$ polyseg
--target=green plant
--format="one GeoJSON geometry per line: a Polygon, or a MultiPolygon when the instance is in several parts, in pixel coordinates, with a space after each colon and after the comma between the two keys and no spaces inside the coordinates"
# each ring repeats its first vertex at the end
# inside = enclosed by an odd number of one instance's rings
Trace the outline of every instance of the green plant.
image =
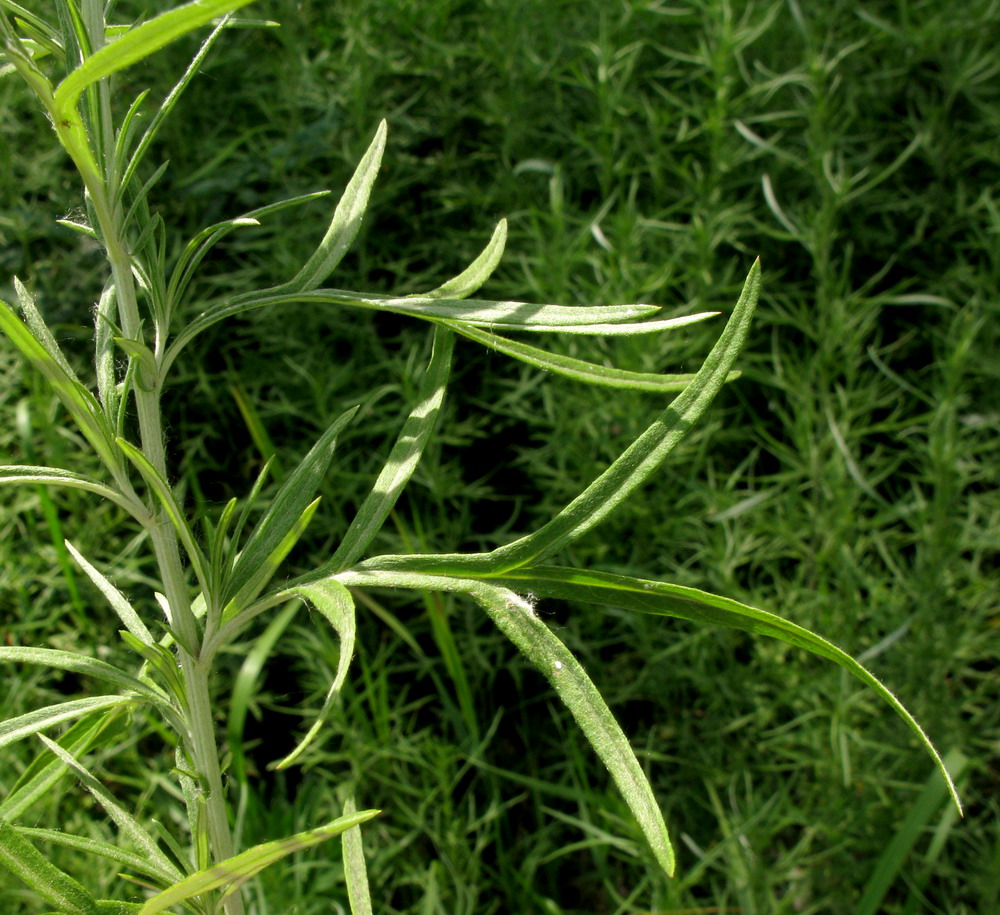
{"type": "MultiPolygon", "coordinates": [[[[81,652],[18,646],[0,647],[0,661],[72,671],[108,683],[118,692],[61,702],[0,723],[0,747],[31,736],[45,747],[0,803],[0,861],[61,911],[160,911],[183,904],[195,911],[243,912],[242,884],[291,852],[341,835],[348,895],[353,912],[371,911],[359,828],[379,811],[357,811],[347,792],[342,815],[328,824],[240,851],[236,846],[224,778],[228,765],[237,787],[248,777],[235,750],[231,762],[221,755],[210,682],[223,653],[263,614],[297,599],[308,602],[339,635],[340,655],[324,707],[304,738],[276,767],[291,767],[321,730],[348,675],[355,637],[353,589],[385,588],[462,594],[472,599],[549,680],[611,773],[663,870],[672,874],[675,860],[661,813],[628,741],[580,664],[534,612],[535,598],[557,598],[721,625],[774,637],[833,661],[874,689],[913,729],[957,795],[942,763],[919,726],[888,690],[854,660],[818,636],[779,617],[693,588],[546,564],[636,491],[664,461],[730,378],[749,328],[760,286],[760,265],[753,265],[731,318],[698,373],[670,376],[624,371],[560,355],[506,337],[518,331],[630,336],[669,330],[710,316],[641,321],[658,310],[646,304],[588,308],[471,299],[499,262],[506,236],[505,222],[466,271],[423,296],[374,295],[323,287],[358,232],[387,139],[383,122],[338,204],[326,234],[304,266],[287,283],[219,298],[190,319],[193,283],[207,255],[225,236],[320,195],[299,196],[211,226],[178,246],[148,201],[164,166],[142,177],[151,142],[218,36],[235,20],[222,18],[148,124],[141,121],[145,92],[117,117],[110,82],[115,74],[195,28],[229,15],[249,0],[198,0],[131,27],[109,26],[100,2],[66,3],[58,27],[9,0],[0,0],[8,70],[19,72],[37,96],[84,183],[88,218],[65,223],[101,244],[111,273],[95,313],[96,395],[78,377],[24,285],[15,280],[21,315],[0,306],[0,330],[52,387],[102,466],[103,479],[56,467],[0,466],[0,483],[74,488],[103,497],[127,513],[144,532],[159,570],[163,619],[154,624],[75,548],[66,546],[79,567],[104,594],[124,625],[122,640],[137,657],[135,667],[116,666],[81,652]],[[278,586],[271,582],[318,508],[317,489],[333,458],[337,435],[354,419],[355,409],[340,416],[268,499],[267,466],[241,507],[235,499],[199,531],[187,514],[167,462],[160,402],[172,367],[187,343],[222,319],[258,308],[292,304],[362,308],[417,318],[432,324],[433,346],[417,399],[376,482],[330,559],[311,573],[278,586]],[[638,438],[562,511],[534,532],[486,554],[394,555],[363,559],[434,435],[448,381],[456,333],[551,372],[606,387],[678,395],[638,438]],[[186,807],[189,849],[165,829],[158,836],[121,804],[79,759],[103,747],[127,711],[155,717],[177,753],[174,774],[186,807]],[[133,848],[130,852],[97,840],[15,824],[28,807],[69,771],[95,796],[133,848]],[[37,840],[114,860],[155,892],[144,904],[99,899],[37,851],[37,840]],[[56,742],[41,732],[73,721],[56,742]]],[[[277,639],[285,623],[280,616],[260,639],[277,639]]]]}

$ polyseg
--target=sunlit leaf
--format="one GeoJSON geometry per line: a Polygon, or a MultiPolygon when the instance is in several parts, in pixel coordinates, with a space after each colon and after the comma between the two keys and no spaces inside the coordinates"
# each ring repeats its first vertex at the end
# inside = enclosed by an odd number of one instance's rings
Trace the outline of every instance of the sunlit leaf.
{"type": "Polygon", "coordinates": [[[337,668],[323,705],[312,726],[296,747],[273,768],[282,769],[292,765],[315,739],[325,723],[345,681],[354,650],[356,631],[355,609],[352,595],[348,589],[334,579],[328,579],[295,587],[281,593],[285,597],[299,597],[307,601],[323,616],[338,635],[340,646],[337,668]]]}
{"type": "Polygon", "coordinates": [[[321,843],[340,834],[345,830],[365,822],[378,814],[380,810],[366,810],[349,816],[343,816],[321,827],[285,838],[261,844],[211,867],[191,875],[150,899],[140,910],[140,915],[155,915],[176,904],[204,893],[223,888],[236,889],[265,868],[292,853],[321,843]]]}
{"type": "Polygon", "coordinates": [[[359,163],[336,207],[330,224],[324,237],[313,254],[295,277],[281,289],[289,291],[303,292],[315,289],[322,284],[340,262],[358,234],[385,148],[387,129],[386,121],[382,120],[369,147],[359,163]]]}
{"type": "Polygon", "coordinates": [[[420,461],[424,449],[436,425],[443,402],[450,371],[454,341],[454,334],[443,328],[436,328],[434,335],[431,359],[422,379],[416,405],[408,417],[372,490],[361,506],[332,558],[317,571],[316,576],[320,576],[337,571],[350,565],[359,558],[381,528],[420,461]]]}
{"type": "Polygon", "coordinates": [[[550,567],[534,567],[529,569],[515,570],[490,580],[543,597],[551,597],[630,609],[651,614],[668,616],[770,636],[832,661],[866,684],[886,702],[914,733],[945,779],[954,804],[961,811],[961,803],[954,785],[940,757],[921,727],[901,703],[877,678],[845,652],[813,632],[774,614],[713,594],[669,583],[637,579],[600,572],[550,567]]]}
{"type": "Polygon", "coordinates": [[[135,704],[137,700],[133,697],[119,696],[98,696],[72,700],[32,711],[0,722],[0,748],[59,724],[101,709],[135,704]]]}
{"type": "Polygon", "coordinates": [[[458,554],[377,557],[369,561],[372,568],[394,568],[448,575],[498,573],[544,559],[569,545],[602,521],[650,478],[708,408],[715,396],[725,383],[746,338],[759,293],[761,280],[759,262],[755,262],[750,271],[737,304],[720,337],[693,379],[648,428],[594,481],[554,518],[533,533],[488,553],[466,555],[458,554]]]}
{"type": "Polygon", "coordinates": [[[663,818],[649,783],[628,741],[598,690],[573,655],[536,614],[531,603],[513,591],[489,581],[395,571],[349,571],[336,576],[343,584],[355,586],[396,587],[466,593],[483,607],[497,626],[549,681],[562,702],[567,706],[597,754],[605,765],[643,832],[658,862],[667,874],[672,874],[675,866],[674,854],[663,818]]]}
{"type": "Polygon", "coordinates": [[[472,263],[458,275],[425,295],[436,298],[464,299],[476,292],[488,279],[498,265],[502,257],[507,237],[507,221],[503,218],[496,227],[488,244],[472,263]]]}
{"type": "Polygon", "coordinates": [[[145,58],[188,32],[247,4],[251,0],[195,0],[165,12],[125,32],[88,57],[81,65],[65,77],[55,91],[55,107],[60,117],[71,114],[81,94],[86,87],[145,58]]]}

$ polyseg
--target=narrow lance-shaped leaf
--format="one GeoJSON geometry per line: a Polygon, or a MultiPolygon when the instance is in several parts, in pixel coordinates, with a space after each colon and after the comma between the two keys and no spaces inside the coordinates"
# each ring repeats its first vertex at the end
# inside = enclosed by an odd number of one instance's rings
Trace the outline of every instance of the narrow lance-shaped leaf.
{"type": "MultiPolygon", "coordinates": [[[[173,109],[181,95],[198,70],[221,31],[227,26],[228,22],[224,18],[203,42],[185,72],[164,99],[140,140],[123,171],[120,183],[121,187],[127,187],[144,156],[163,123],[173,109]]],[[[121,157],[125,149],[115,150],[120,171],[123,162],[121,157]]],[[[251,0],[244,0],[232,6],[233,9],[251,0]]]]}
{"type": "MultiPolygon", "coordinates": [[[[0,804],[0,818],[14,822],[35,802],[50,793],[67,772],[67,768],[63,762],[47,753],[38,755],[21,775],[0,804]]],[[[81,755],[91,748],[99,736],[120,713],[116,708],[99,715],[85,717],[73,723],[59,738],[58,743],[74,756],[81,755]]]]}
{"type": "Polygon", "coordinates": [[[256,568],[252,569],[252,573],[225,609],[224,617],[228,620],[235,616],[253,600],[273,577],[282,562],[301,537],[311,520],[321,500],[317,498],[304,509],[299,517],[267,556],[256,568]]]}
{"type": "Polygon", "coordinates": [[[431,359],[423,377],[418,397],[419,401],[407,419],[371,492],[362,505],[331,560],[316,572],[316,576],[328,574],[350,566],[360,557],[381,528],[420,461],[427,442],[436,425],[444,399],[450,371],[454,340],[453,332],[440,327],[435,329],[431,359]]]}
{"type": "Polygon", "coordinates": [[[25,884],[66,915],[92,915],[96,910],[96,900],[83,886],[53,865],[25,838],[8,822],[0,819],[0,863],[25,884]]]}
{"type": "Polygon", "coordinates": [[[154,640],[150,632],[128,600],[107,578],[82,556],[70,542],[65,541],[66,548],[80,567],[93,583],[102,593],[128,630],[137,638],[147,645],[152,645],[154,640]]]}
{"type": "Polygon", "coordinates": [[[120,473],[121,464],[113,446],[110,434],[96,399],[73,375],[66,372],[60,363],[33,334],[5,302],[0,301],[0,329],[31,364],[41,372],[72,416],[80,430],[113,475],[120,473]]]}
{"type": "Polygon", "coordinates": [[[663,818],[648,781],[627,739],[595,686],[574,656],[535,613],[532,605],[512,590],[481,581],[453,577],[390,571],[349,571],[336,576],[342,584],[354,586],[396,587],[464,592],[480,603],[498,627],[550,682],[557,694],[573,715],[590,743],[606,766],[644,834],[658,862],[668,875],[673,875],[675,863],[674,854],[663,818]]]}
{"type": "Polygon", "coordinates": [[[148,516],[143,507],[132,498],[124,495],[116,489],[78,473],[58,468],[23,465],[0,465],[0,484],[26,484],[60,486],[91,492],[101,496],[120,506],[135,518],[140,520],[148,516]]]}
{"type": "Polygon", "coordinates": [[[71,114],[81,94],[86,87],[145,58],[188,32],[247,4],[251,0],[195,0],[185,5],[169,10],[142,24],[130,29],[91,55],[64,79],[55,90],[56,113],[61,116],[71,114]]]}
{"type": "Polygon", "coordinates": [[[502,257],[507,237],[507,221],[503,218],[496,227],[486,247],[467,268],[455,277],[425,295],[436,298],[464,299],[476,292],[487,281],[498,265],[502,257]]]}
{"type": "MultiPolygon", "coordinates": [[[[568,306],[510,301],[498,302],[474,299],[444,299],[431,295],[398,297],[329,289],[318,289],[310,292],[285,293],[275,290],[234,297],[211,306],[180,330],[164,357],[161,371],[165,372],[186,345],[200,333],[222,320],[258,308],[299,303],[317,307],[327,305],[354,307],[394,313],[430,320],[437,319],[466,322],[479,326],[509,331],[578,332],[604,335],[614,332],[618,325],[652,315],[661,310],[656,305],[632,304],[608,306],[568,306]]],[[[695,316],[640,324],[630,324],[620,332],[629,334],[660,331],[699,319],[695,316]]]]}
{"type": "Polygon", "coordinates": [[[116,706],[133,705],[136,701],[135,697],[117,696],[98,696],[72,700],[32,711],[0,722],[0,748],[21,739],[41,732],[46,729],[95,711],[116,706]]]}
{"type": "Polygon", "coordinates": [[[242,590],[299,520],[316,493],[332,459],[337,436],[353,417],[358,408],[356,407],[345,412],[335,420],[281,487],[271,505],[250,536],[246,546],[235,565],[222,602],[227,603],[242,590]]]}
{"type": "Polygon", "coordinates": [[[315,721],[301,741],[288,755],[275,765],[275,769],[284,769],[293,764],[313,741],[323,727],[345,681],[354,651],[356,632],[355,607],[350,590],[331,578],[310,584],[294,587],[282,594],[287,597],[298,596],[309,602],[327,621],[336,632],[341,643],[336,672],[321,709],[315,721]]]}
{"type": "Polygon", "coordinates": [[[719,596],[674,584],[630,578],[607,573],[551,567],[534,567],[529,569],[515,570],[492,580],[507,587],[522,589],[540,596],[607,605],[727,627],[772,637],[832,661],[866,684],[887,703],[915,734],[945,779],[952,799],[960,812],[961,803],[951,777],[925,732],[899,700],[872,674],[848,654],[813,632],[771,613],[719,596]]]}
{"type": "Polygon", "coordinates": [[[649,427],[601,475],[554,518],[535,532],[489,553],[467,555],[451,554],[436,556],[384,556],[362,563],[360,567],[406,569],[444,575],[497,574],[547,557],[567,546],[595,526],[649,479],[707,408],[726,381],[746,338],[760,289],[760,265],[755,262],[748,276],[737,304],[719,339],[692,381],[649,427]]]}
{"type": "Polygon", "coordinates": [[[15,276],[14,281],[15,289],[18,295],[19,303],[27,325],[35,338],[58,364],[67,377],[79,385],[80,381],[66,359],[59,346],[37,308],[34,297],[19,279],[15,276]]]}
{"type": "Polygon", "coordinates": [[[123,689],[130,690],[159,705],[166,705],[166,700],[163,694],[129,674],[101,660],[72,652],[26,646],[0,646],[0,662],[8,662],[39,665],[44,667],[69,671],[101,680],[123,689]]]}
{"type": "Polygon", "coordinates": [[[321,827],[285,838],[261,844],[211,867],[191,875],[150,899],[140,910],[140,915],[156,915],[170,907],[191,898],[224,887],[233,891],[268,866],[296,851],[316,845],[336,836],[345,830],[365,822],[378,814],[380,810],[366,810],[349,816],[343,816],[321,827]]]}
{"type": "Polygon", "coordinates": [[[177,532],[193,568],[202,590],[206,589],[207,574],[205,558],[183,512],[177,502],[170,486],[153,466],[145,454],[125,439],[119,437],[115,440],[118,447],[138,470],[162,506],[167,517],[177,532]]]}
{"type": "MultiPolygon", "coordinates": [[[[695,378],[693,374],[666,374],[635,372],[602,365],[551,352],[465,324],[449,322],[448,326],[460,334],[487,347],[554,374],[558,374],[576,381],[611,388],[644,391],[655,393],[674,393],[682,390],[695,378]]],[[[740,376],[739,372],[730,372],[727,381],[731,381],[740,376]]],[[[705,313],[702,317],[710,317],[710,313],[705,313]]]]}
{"type": "Polygon", "coordinates": [[[111,794],[105,786],[76,759],[63,748],[42,735],[38,737],[46,747],[72,769],[85,788],[94,796],[118,827],[122,834],[141,852],[145,855],[154,873],[165,883],[181,879],[182,874],[159,847],[155,841],[130,812],[125,809],[111,794]]]}
{"type": "Polygon", "coordinates": [[[93,855],[114,862],[120,871],[122,865],[141,874],[148,876],[162,884],[163,878],[157,867],[151,866],[147,856],[122,849],[110,843],[82,836],[78,836],[56,829],[32,828],[17,826],[17,831],[28,840],[39,840],[87,854],[93,855]]]}
{"type": "Polygon", "coordinates": [[[117,303],[115,286],[109,282],[102,292],[95,313],[95,359],[98,393],[108,424],[116,424],[118,409],[119,391],[115,368],[114,337],[122,335],[116,325],[117,317],[117,303]]]}
{"type": "Polygon", "coordinates": [[[368,149],[362,158],[336,207],[330,224],[324,237],[316,250],[299,272],[290,282],[279,288],[285,291],[310,291],[321,285],[337,266],[357,236],[379,168],[384,151],[387,132],[386,120],[382,120],[368,149]]]}

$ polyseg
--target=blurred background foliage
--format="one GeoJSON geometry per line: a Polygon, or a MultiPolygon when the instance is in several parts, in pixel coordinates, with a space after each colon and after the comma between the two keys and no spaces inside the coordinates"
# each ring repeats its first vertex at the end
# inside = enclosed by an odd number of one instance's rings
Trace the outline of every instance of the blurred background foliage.
{"type": "MultiPolygon", "coordinates": [[[[511,221],[507,255],[483,295],[571,304],[653,301],[670,314],[730,308],[754,256],[762,256],[766,288],[742,370],[646,493],[572,548],[566,561],[710,589],[785,615],[861,657],[918,716],[941,750],[963,753],[964,821],[925,793],[931,765],[860,684],[783,644],[615,611],[544,603],[540,609],[604,692],[651,774],[680,851],[678,878],[658,876],[625,808],[563,709],[475,608],[442,596],[415,603],[379,593],[363,597],[354,675],[324,743],[284,778],[266,770],[306,728],[333,674],[338,645],[303,609],[276,622],[258,672],[236,651],[228,673],[261,690],[252,701],[220,677],[219,711],[248,776],[232,782],[248,844],[310,827],[339,811],[338,788],[353,783],[360,803],[385,809],[365,834],[376,909],[388,913],[981,913],[1000,910],[998,597],[1000,362],[1000,61],[997,0],[910,0],[822,3],[712,0],[267,0],[248,10],[282,25],[225,34],[157,141],[170,166],[152,196],[179,243],[206,225],[290,194],[343,186],[382,116],[389,120],[389,146],[363,230],[330,284],[373,291],[419,292],[458,272],[484,245],[499,217],[511,221]]],[[[289,469],[335,414],[361,402],[305,544],[291,557],[290,574],[326,559],[370,485],[415,392],[429,346],[427,329],[395,316],[301,309],[255,313],[215,328],[186,350],[166,406],[175,470],[199,513],[246,493],[267,454],[289,469]]],[[[661,409],[656,397],[583,388],[460,340],[445,424],[376,550],[483,549],[539,525],[614,458],[661,409]]],[[[77,493],[7,492],[0,510],[0,637],[13,644],[92,645],[117,653],[116,622],[91,586],[67,569],[59,545],[65,535],[139,601],[149,601],[152,567],[117,511],[77,493]]],[[[21,84],[0,81],[0,286],[25,276],[67,347],[86,358],[90,311],[104,280],[101,253],[53,221],[81,209],[77,182],[21,84]]],[[[324,229],[328,204],[320,202],[230,237],[205,266],[199,298],[291,277],[324,229]]],[[[44,387],[0,344],[0,460],[87,468],[88,457],[44,387]]],[[[97,769],[141,810],[178,803],[167,774],[172,760],[152,722],[131,721],[97,769]]],[[[693,371],[722,325],[719,320],[658,338],[606,341],[552,337],[552,348],[644,371],[693,371]]],[[[326,847],[258,883],[261,912],[346,912],[339,862],[326,847]]],[[[193,38],[124,73],[118,85],[123,106],[145,87],[162,97],[197,46],[193,38]]],[[[70,675],[5,676],[5,713],[87,687],[70,675]]],[[[39,809],[39,820],[95,836],[111,832],[93,803],[73,791],[39,809]]],[[[4,911],[42,911],[15,887],[0,883],[4,911]]],[[[122,22],[142,14],[143,3],[119,3],[122,22]]],[[[90,876],[127,894],[112,872],[90,876]]]]}

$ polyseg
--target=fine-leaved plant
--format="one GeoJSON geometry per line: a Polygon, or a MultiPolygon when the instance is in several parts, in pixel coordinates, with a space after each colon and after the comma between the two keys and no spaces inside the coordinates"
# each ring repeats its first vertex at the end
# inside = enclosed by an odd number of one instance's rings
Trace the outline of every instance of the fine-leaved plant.
{"type": "Polygon", "coordinates": [[[709,312],[671,320],[655,319],[655,305],[573,307],[471,298],[494,271],[503,251],[507,225],[501,221],[482,253],[461,274],[423,295],[396,296],[343,290],[327,283],[357,235],[387,140],[383,121],[335,208],[327,231],[299,271],[285,282],[201,303],[190,292],[208,253],[225,237],[323,195],[290,198],[209,226],[186,242],[175,239],[149,201],[164,166],[150,169],[145,161],[159,129],[215,42],[248,0],[197,0],[131,25],[111,24],[103,0],[60,0],[55,22],[11,0],[0,0],[4,75],[24,78],[84,183],[85,217],[61,222],[100,244],[109,272],[94,315],[94,376],[81,379],[55,339],[27,285],[15,279],[17,307],[0,302],[0,329],[22,358],[49,383],[103,470],[98,477],[55,466],[0,465],[0,484],[75,488],[116,504],[142,529],[159,573],[155,620],[132,604],[110,578],[68,542],[66,551],[117,613],[133,664],[118,667],[85,651],[13,645],[0,646],[0,663],[69,671],[102,683],[105,694],[63,701],[0,721],[0,749],[20,740],[34,741],[38,753],[0,801],[0,862],[57,911],[71,913],[184,911],[242,913],[247,905],[241,887],[262,870],[301,849],[341,836],[347,898],[355,915],[372,912],[360,827],[380,812],[360,809],[346,792],[341,815],[330,822],[248,848],[236,848],[233,809],[224,776],[227,759],[213,708],[213,678],[222,656],[257,618],[295,599],[308,603],[337,632],[341,654],[323,706],[312,727],[276,767],[292,767],[321,731],[348,676],[355,642],[355,592],[375,588],[458,593],[474,601],[547,679],[606,766],[664,872],[674,873],[674,853],[659,806],[629,741],[579,662],[534,610],[539,598],[615,607],[766,634],[831,660],[868,685],[907,723],[940,770],[956,805],[960,802],[943,763],[919,725],[887,688],[851,657],[818,635],[771,613],[688,587],[554,564],[566,547],[597,525],[650,478],[730,379],[747,335],[762,281],[759,264],[753,264],[731,316],[700,369],[690,376],[630,372],[553,353],[510,334],[638,335],[665,332],[710,317],[709,312]],[[357,308],[405,316],[429,324],[432,346],[417,397],[384,464],[336,549],[320,567],[291,581],[277,574],[319,507],[317,492],[334,456],[338,434],[354,421],[357,407],[338,417],[273,494],[267,490],[267,465],[244,500],[231,500],[212,520],[196,525],[168,465],[160,403],[176,359],[199,333],[229,317],[256,309],[289,305],[357,308]],[[646,391],[672,398],[629,447],[561,511],[532,533],[486,553],[367,555],[438,428],[457,334],[549,372],[609,388],[646,391]],[[121,804],[85,763],[111,724],[126,713],[156,717],[177,758],[173,773],[187,813],[187,836],[155,832],[121,804]],[[24,812],[69,773],[89,791],[117,827],[122,846],[25,824],[24,812]],[[114,75],[194,29],[214,25],[182,77],[150,116],[145,91],[123,107],[113,93],[114,75]],[[131,902],[103,899],[55,865],[39,848],[49,843],[110,860],[131,880],[131,902]]]}

